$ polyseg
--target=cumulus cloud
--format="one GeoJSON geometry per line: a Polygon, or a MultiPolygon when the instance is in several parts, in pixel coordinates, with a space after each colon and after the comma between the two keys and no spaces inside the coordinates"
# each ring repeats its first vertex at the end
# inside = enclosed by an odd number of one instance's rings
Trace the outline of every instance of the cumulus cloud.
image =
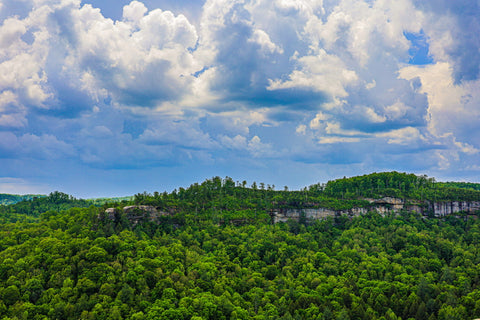
{"type": "Polygon", "coordinates": [[[407,145],[411,145],[416,143],[420,140],[426,141],[427,140],[420,132],[417,128],[407,127],[381,134],[378,136],[387,138],[388,144],[407,145]]]}
{"type": "MultiPolygon", "coordinates": [[[[480,144],[478,137],[479,131],[477,123],[480,116],[480,95],[478,94],[480,87],[480,80],[472,81],[462,84],[455,84],[455,80],[453,67],[448,63],[444,62],[424,67],[409,66],[401,69],[400,76],[408,79],[414,77],[420,77],[422,85],[420,89],[428,95],[428,122],[427,127],[430,133],[438,138],[446,135],[451,135],[461,142],[469,142],[478,148],[480,144]]],[[[452,148],[456,144],[451,144],[452,148]]]]}
{"type": "Polygon", "coordinates": [[[72,49],[67,57],[68,67],[74,70],[79,67],[93,77],[94,82],[85,84],[95,96],[95,90],[103,89],[118,103],[128,105],[152,107],[164,101],[177,100],[190,86],[193,78],[192,74],[197,68],[188,49],[195,46],[197,37],[195,29],[184,16],[174,16],[171,12],[158,9],[147,12],[145,6],[141,3],[135,1],[124,8],[124,21],[114,21],[104,18],[98,10],[86,4],[80,9],[70,13],[76,38],[70,42],[72,49]]]}
{"type": "Polygon", "coordinates": [[[76,154],[75,149],[73,146],[63,141],[57,139],[55,136],[47,134],[38,135],[30,134],[25,134],[17,136],[11,132],[0,132],[0,136],[2,141],[0,145],[0,158],[21,157],[30,157],[40,159],[55,159],[70,158],[76,154]]]}
{"type": "Polygon", "coordinates": [[[146,130],[140,137],[140,141],[153,145],[173,145],[179,147],[199,149],[200,148],[210,149],[216,147],[215,142],[211,139],[209,135],[195,128],[191,127],[191,124],[181,121],[183,122],[175,122],[162,128],[151,128],[146,130]]]}
{"type": "Polygon", "coordinates": [[[254,29],[252,37],[248,40],[259,45],[261,49],[261,51],[265,53],[266,55],[271,54],[277,52],[281,55],[283,53],[283,49],[272,42],[268,34],[264,31],[260,29],[254,29]]]}
{"type": "Polygon", "coordinates": [[[26,113],[25,108],[16,104],[17,95],[9,90],[4,90],[0,95],[0,127],[9,128],[20,128],[25,126],[27,121],[25,117],[26,113]]]}
{"type": "Polygon", "coordinates": [[[464,81],[477,80],[480,75],[480,52],[474,48],[480,48],[480,40],[478,36],[480,29],[480,24],[478,17],[480,6],[477,1],[461,0],[453,2],[444,0],[436,1],[421,1],[415,0],[416,6],[424,10],[425,14],[428,18],[428,22],[424,27],[430,38],[432,51],[437,59],[444,62],[449,61],[453,67],[453,75],[456,83],[464,81]]]}
{"type": "Polygon", "coordinates": [[[325,50],[321,49],[307,56],[299,57],[297,53],[291,58],[299,64],[298,70],[294,70],[288,77],[288,81],[274,80],[270,80],[269,85],[267,89],[271,90],[297,88],[305,88],[327,93],[333,98],[340,98],[348,96],[345,87],[350,84],[355,82],[358,78],[355,72],[347,69],[342,60],[337,56],[327,54],[325,50]]]}
{"type": "Polygon", "coordinates": [[[335,1],[299,0],[206,0],[197,21],[189,20],[186,15],[161,8],[148,8],[143,1],[133,1],[124,7],[122,16],[112,19],[86,1],[70,0],[3,2],[0,11],[0,154],[2,158],[43,159],[74,158],[85,165],[104,168],[178,165],[198,161],[209,163],[230,157],[285,160],[309,163],[356,163],[375,167],[372,153],[393,155],[379,157],[384,168],[389,162],[418,169],[415,158],[406,155],[417,154],[426,159],[423,167],[451,171],[455,164],[470,168],[480,149],[480,134],[477,122],[480,117],[479,42],[478,4],[467,0],[457,1],[378,0],[372,1],[341,0],[335,1]],[[425,56],[412,58],[412,53],[425,56]]]}
{"type": "Polygon", "coordinates": [[[245,151],[249,152],[252,156],[256,158],[265,157],[270,157],[274,156],[274,152],[271,144],[263,143],[259,137],[255,135],[249,141],[245,136],[238,135],[232,138],[224,135],[220,137],[220,141],[226,148],[241,151],[245,151]]]}
{"type": "Polygon", "coordinates": [[[332,108],[334,116],[347,128],[359,130],[386,130],[387,126],[423,125],[427,107],[425,96],[417,91],[415,85],[397,77],[400,66],[408,60],[409,42],[404,32],[421,32],[423,14],[410,3],[376,2],[372,5],[362,2],[340,1],[338,5],[329,7],[320,2],[300,1],[248,1],[245,5],[232,1],[211,1],[206,2],[199,48],[203,48],[213,60],[214,75],[210,79],[211,89],[229,100],[245,100],[249,103],[270,105],[269,107],[287,106],[298,109],[298,101],[316,92],[316,97],[306,102],[311,109],[332,108]],[[271,43],[269,52],[273,54],[267,62],[252,45],[259,29],[271,43]],[[372,105],[365,108],[368,118],[350,120],[356,115],[351,109],[366,102],[372,105]],[[284,94],[286,89],[296,98],[279,100],[274,97],[284,94]],[[393,113],[395,106],[405,105],[405,110],[393,113]],[[412,14],[419,19],[411,19],[412,14]],[[384,122],[383,126],[374,125],[384,122]]]}
{"type": "Polygon", "coordinates": [[[132,1],[129,5],[124,7],[123,10],[123,17],[125,20],[129,20],[135,23],[138,23],[144,16],[147,12],[148,10],[145,5],[141,2],[137,1],[132,1]]]}
{"type": "Polygon", "coordinates": [[[0,88],[4,91],[8,90],[16,94],[15,102],[17,106],[31,105],[37,107],[45,107],[44,102],[51,96],[45,85],[47,77],[41,66],[45,63],[45,56],[48,52],[48,48],[45,44],[46,35],[44,30],[29,31],[29,35],[34,38],[31,44],[27,43],[22,36],[27,35],[27,30],[31,29],[37,21],[36,14],[32,14],[23,20],[17,17],[6,18],[0,28],[0,48],[2,48],[0,55],[0,88]]]}

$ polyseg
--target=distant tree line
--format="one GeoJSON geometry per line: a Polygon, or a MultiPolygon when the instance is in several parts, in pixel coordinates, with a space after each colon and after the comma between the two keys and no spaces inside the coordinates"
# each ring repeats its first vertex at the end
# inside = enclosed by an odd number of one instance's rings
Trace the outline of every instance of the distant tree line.
{"type": "Polygon", "coordinates": [[[40,195],[28,194],[24,195],[8,194],[0,194],[0,205],[8,205],[17,203],[21,201],[30,200],[34,198],[41,197],[45,196],[44,195],[40,195]]]}

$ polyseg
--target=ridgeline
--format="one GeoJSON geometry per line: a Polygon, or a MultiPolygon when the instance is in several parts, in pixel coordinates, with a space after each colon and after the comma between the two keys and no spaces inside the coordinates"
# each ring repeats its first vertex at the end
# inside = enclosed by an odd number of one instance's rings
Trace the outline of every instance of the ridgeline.
{"type": "Polygon", "coordinates": [[[0,207],[0,319],[7,319],[388,319],[480,319],[480,222],[475,211],[460,211],[455,214],[436,217],[428,203],[471,203],[480,201],[479,185],[470,183],[439,183],[429,177],[395,172],[388,172],[334,180],[295,191],[277,190],[271,185],[241,182],[216,177],[172,192],[139,193],[132,198],[93,201],[78,199],[60,192],[0,207]],[[358,215],[335,215],[313,221],[305,216],[273,224],[272,213],[281,210],[330,210],[349,213],[356,208],[363,208],[365,213],[358,215]],[[422,214],[405,208],[379,214],[376,205],[393,198],[405,204],[417,204],[425,210],[422,214]]]}

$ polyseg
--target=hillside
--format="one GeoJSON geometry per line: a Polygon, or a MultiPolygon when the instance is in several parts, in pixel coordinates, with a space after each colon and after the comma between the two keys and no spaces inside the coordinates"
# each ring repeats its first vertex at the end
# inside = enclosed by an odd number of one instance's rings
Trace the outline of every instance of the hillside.
{"type": "MultiPolygon", "coordinates": [[[[32,200],[36,198],[42,198],[47,197],[47,195],[37,194],[28,194],[22,195],[12,194],[8,194],[2,193],[4,194],[0,194],[0,205],[10,205],[18,203],[23,201],[27,201],[32,200]]],[[[127,196],[123,197],[106,197],[87,199],[85,199],[95,205],[102,205],[105,203],[118,202],[125,201],[129,201],[133,199],[133,196],[127,196]]]]}
{"type": "Polygon", "coordinates": [[[438,209],[447,206],[459,206],[459,210],[444,210],[444,212],[462,212],[462,205],[467,205],[470,212],[474,212],[480,204],[480,191],[472,189],[455,187],[451,184],[436,183],[435,179],[411,174],[392,172],[384,172],[349,178],[344,178],[330,181],[325,184],[317,184],[307,187],[300,191],[275,190],[273,186],[254,183],[248,188],[245,182],[235,182],[229,178],[222,179],[217,177],[207,180],[200,184],[194,184],[187,188],[180,188],[170,193],[136,194],[131,204],[153,206],[162,211],[180,213],[190,216],[195,213],[195,219],[215,219],[222,222],[241,219],[251,220],[259,217],[266,214],[279,209],[314,209],[323,208],[338,212],[345,212],[355,210],[365,213],[378,207],[378,203],[386,202],[382,212],[386,212],[391,204],[384,198],[392,198],[393,203],[404,203],[404,210],[414,210],[426,215],[431,214],[441,216],[446,214],[437,214],[438,209]]]}
{"type": "Polygon", "coordinates": [[[439,183],[439,185],[447,187],[460,188],[466,189],[470,189],[480,191],[480,183],[462,182],[443,182],[439,183]]]}
{"type": "Polygon", "coordinates": [[[438,185],[433,179],[396,173],[378,173],[361,177],[346,178],[312,186],[300,191],[274,190],[274,186],[240,183],[216,177],[169,193],[138,193],[132,200],[95,206],[57,191],[43,198],[0,207],[0,318],[5,319],[357,319],[474,319],[480,316],[480,220],[447,216],[440,219],[424,219],[414,212],[403,211],[396,215],[380,215],[372,211],[354,217],[336,216],[314,221],[294,220],[272,224],[270,213],[274,209],[316,208],[320,205],[338,209],[370,205],[366,198],[381,199],[396,191],[395,196],[427,201],[451,201],[474,199],[477,191],[438,185]],[[123,211],[123,206],[148,205],[163,213],[155,220],[135,209],[123,211]],[[106,207],[118,208],[108,214],[106,207]],[[365,189],[357,190],[353,187],[363,185],[365,189]]]}
{"type": "MultiPolygon", "coordinates": [[[[270,221],[273,210],[293,209],[299,210],[310,209],[325,209],[334,212],[366,212],[373,210],[388,211],[394,204],[385,203],[383,209],[377,205],[386,199],[393,198],[394,203],[403,203],[404,210],[414,210],[423,214],[441,216],[446,214],[435,214],[437,209],[445,207],[458,207],[457,212],[462,211],[462,205],[468,204],[469,210],[476,210],[477,203],[470,207],[469,203],[480,201],[480,191],[475,189],[476,184],[456,183],[437,183],[434,178],[398,172],[384,172],[348,178],[343,178],[313,185],[298,191],[275,190],[275,186],[254,182],[248,187],[246,181],[236,182],[229,178],[214,177],[203,182],[193,184],[187,188],[180,188],[171,192],[139,193],[131,197],[85,199],[78,199],[58,191],[46,196],[21,201],[12,205],[0,207],[0,212],[7,212],[36,217],[49,210],[61,211],[69,208],[94,206],[104,208],[115,207],[121,210],[124,206],[139,205],[154,206],[160,212],[167,212],[171,215],[193,218],[197,220],[212,220],[218,223],[265,221],[270,221]]],[[[446,213],[453,211],[447,208],[446,213]]]]}
{"type": "Polygon", "coordinates": [[[44,197],[44,195],[37,195],[31,194],[21,195],[9,194],[5,194],[1,193],[0,196],[0,205],[9,205],[17,203],[22,201],[31,200],[37,197],[44,197]]]}

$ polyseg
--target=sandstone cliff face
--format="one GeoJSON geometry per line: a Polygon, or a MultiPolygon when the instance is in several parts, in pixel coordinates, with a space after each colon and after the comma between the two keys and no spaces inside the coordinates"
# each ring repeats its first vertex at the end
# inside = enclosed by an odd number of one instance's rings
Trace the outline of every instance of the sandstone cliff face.
{"type": "Polygon", "coordinates": [[[272,211],[272,215],[274,223],[285,222],[289,219],[298,220],[304,218],[310,221],[319,219],[323,219],[327,217],[346,216],[355,216],[365,214],[370,211],[375,211],[384,216],[388,213],[398,213],[402,210],[417,212],[425,216],[432,214],[436,217],[442,217],[463,212],[469,214],[475,214],[480,211],[480,201],[468,202],[449,201],[445,202],[411,202],[396,198],[387,197],[379,199],[365,199],[371,203],[371,208],[353,208],[349,210],[334,210],[326,208],[304,209],[277,209],[272,211]]]}
{"type": "Polygon", "coordinates": [[[316,209],[277,209],[272,212],[273,220],[274,223],[282,222],[286,222],[290,219],[299,221],[303,214],[305,218],[309,220],[314,220],[323,219],[327,217],[332,217],[336,215],[336,211],[330,209],[324,208],[320,208],[316,209]]]}
{"type": "Polygon", "coordinates": [[[430,204],[429,208],[431,212],[433,212],[436,217],[441,217],[457,213],[462,212],[473,214],[480,211],[480,201],[468,202],[464,202],[453,201],[451,202],[437,202],[430,204]]]}
{"type": "MultiPolygon", "coordinates": [[[[469,214],[475,214],[480,212],[480,201],[468,202],[449,201],[443,202],[419,202],[406,201],[396,198],[387,197],[379,199],[365,199],[372,204],[369,208],[356,207],[348,210],[335,210],[327,208],[284,209],[276,209],[271,212],[274,223],[285,222],[290,219],[298,221],[304,219],[310,221],[324,219],[328,217],[347,216],[351,217],[365,214],[370,211],[375,211],[384,216],[389,213],[398,213],[402,210],[417,212],[425,216],[433,214],[436,217],[442,217],[462,212],[469,214]]],[[[158,221],[158,217],[172,215],[175,213],[162,211],[155,207],[144,205],[136,205],[123,207],[124,213],[134,226],[141,221],[158,221]]],[[[115,208],[108,208],[105,211],[107,219],[115,220],[118,213],[115,208]]]]}
{"type": "MultiPolygon", "coordinates": [[[[134,226],[143,220],[146,221],[157,221],[159,217],[164,216],[172,214],[171,213],[159,210],[159,209],[153,206],[143,205],[135,205],[131,206],[127,206],[123,208],[123,212],[126,216],[129,221],[131,221],[133,226],[134,226]]],[[[108,219],[115,220],[117,213],[118,215],[117,209],[113,208],[109,208],[105,210],[108,219]]]]}

